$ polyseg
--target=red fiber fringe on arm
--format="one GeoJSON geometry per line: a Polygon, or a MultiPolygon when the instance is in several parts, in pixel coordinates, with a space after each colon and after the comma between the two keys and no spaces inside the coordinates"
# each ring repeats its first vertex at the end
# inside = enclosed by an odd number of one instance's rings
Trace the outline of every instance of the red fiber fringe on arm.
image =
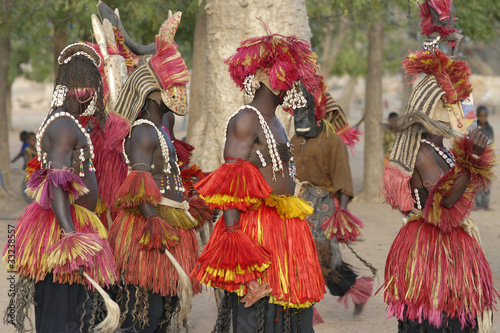
{"type": "Polygon", "coordinates": [[[339,243],[343,243],[354,242],[361,234],[361,229],[364,225],[359,219],[355,217],[348,211],[339,207],[336,207],[336,210],[332,216],[321,225],[321,227],[324,231],[326,237],[329,239],[336,237],[339,243]]]}
{"type": "Polygon", "coordinates": [[[115,205],[118,207],[125,208],[136,207],[143,203],[147,203],[154,206],[157,206],[162,196],[158,187],[149,172],[132,170],[128,175],[118,190],[117,195],[117,199],[115,205]]]}
{"type": "Polygon", "coordinates": [[[384,203],[390,204],[392,208],[404,212],[412,211],[415,202],[411,194],[411,188],[410,183],[411,175],[404,173],[402,170],[391,165],[387,165],[384,170],[383,175],[382,189],[381,190],[385,197],[384,203]]]}
{"type": "Polygon", "coordinates": [[[470,190],[467,190],[457,202],[452,207],[448,208],[441,205],[442,201],[453,187],[461,171],[456,165],[444,175],[440,179],[429,193],[426,203],[423,210],[423,219],[427,222],[436,226],[443,232],[448,232],[455,228],[460,226],[462,220],[469,215],[473,207],[474,209],[473,194],[470,190]]]}
{"type": "Polygon", "coordinates": [[[82,181],[80,177],[76,175],[67,169],[40,169],[33,172],[27,183],[26,193],[32,198],[34,198],[43,209],[50,209],[53,196],[52,186],[61,187],[66,192],[67,192],[70,203],[72,203],[81,196],[85,194],[89,191],[82,181]]]}
{"type": "Polygon", "coordinates": [[[225,163],[215,171],[194,185],[195,188],[211,209],[218,208],[225,210],[235,208],[243,210],[258,202],[260,199],[268,197],[271,193],[272,189],[263,178],[258,168],[248,161],[238,159],[237,163],[225,163]]]}
{"type": "Polygon", "coordinates": [[[498,157],[494,154],[495,150],[493,145],[488,145],[482,155],[474,158],[472,150],[473,142],[464,136],[465,137],[457,138],[454,140],[452,152],[455,157],[456,164],[460,169],[468,174],[470,178],[469,182],[480,188],[486,188],[495,178],[492,168],[498,164],[498,157]]]}
{"type": "Polygon", "coordinates": [[[143,224],[139,233],[138,241],[140,249],[149,250],[156,250],[162,252],[165,245],[170,250],[171,250],[178,245],[179,237],[178,231],[161,218],[155,215],[154,215],[147,218],[145,223],[143,224]]]}
{"type": "Polygon", "coordinates": [[[359,142],[360,138],[363,134],[363,132],[351,127],[347,124],[344,127],[335,132],[340,136],[343,141],[343,142],[350,148],[352,155],[354,150],[355,145],[359,142]]]}
{"type": "Polygon", "coordinates": [[[47,253],[50,253],[47,259],[48,267],[52,270],[54,274],[70,274],[79,270],[80,265],[84,267],[84,271],[96,281],[103,281],[108,286],[112,285],[116,279],[113,254],[108,242],[100,238],[99,234],[76,232],[67,234],[47,249],[47,253]]]}
{"type": "Polygon", "coordinates": [[[222,218],[217,223],[211,238],[198,260],[198,267],[191,274],[199,281],[208,285],[229,291],[234,291],[240,288],[241,285],[249,281],[254,280],[261,276],[263,272],[271,264],[269,251],[257,242],[244,233],[241,229],[227,230],[222,218]]]}
{"type": "Polygon", "coordinates": [[[203,199],[202,199],[197,196],[193,196],[189,201],[189,212],[193,217],[193,218],[199,222],[199,226],[198,229],[202,229],[202,228],[205,223],[209,223],[213,221],[214,214],[214,210],[210,209],[205,203],[203,199]]]}
{"type": "Polygon", "coordinates": [[[130,128],[129,122],[124,118],[112,112],[111,111],[106,122],[106,134],[103,146],[103,157],[100,161],[100,171],[104,176],[99,184],[99,191],[102,199],[108,208],[113,206],[117,197],[118,190],[125,180],[127,176],[128,169],[123,155],[122,144],[124,138],[128,135],[130,128]]]}

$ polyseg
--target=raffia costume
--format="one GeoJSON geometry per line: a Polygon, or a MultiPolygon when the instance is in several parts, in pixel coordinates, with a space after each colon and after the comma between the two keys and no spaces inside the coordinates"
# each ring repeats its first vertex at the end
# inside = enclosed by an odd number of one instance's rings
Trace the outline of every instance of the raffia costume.
{"type": "MultiPolygon", "coordinates": [[[[184,191],[177,156],[174,161],[169,161],[169,149],[164,135],[155,124],[146,119],[136,119],[148,99],[155,101],[159,104],[163,103],[176,114],[183,115],[187,113],[186,83],[189,79],[189,73],[173,39],[182,15],[178,12],[164,22],[156,39],[157,51],[148,62],[135,70],[128,79],[121,90],[113,113],[107,125],[108,145],[113,146],[125,147],[125,141],[130,137],[134,139],[133,128],[138,125],[151,126],[157,130],[159,145],[163,158],[162,164],[151,165],[151,172],[133,170],[123,148],[123,156],[117,157],[117,174],[122,175],[125,167],[126,178],[118,180],[115,206],[119,209],[110,230],[110,243],[114,251],[117,271],[121,278],[123,286],[117,297],[123,311],[122,328],[127,329],[131,327],[149,332],[158,329],[164,332],[170,323],[171,316],[177,307],[180,278],[174,263],[162,250],[166,247],[186,273],[193,269],[198,257],[198,244],[194,229],[199,224],[188,212],[189,206],[187,202],[178,202],[162,197],[165,190],[184,191]],[[155,207],[156,214],[146,219],[139,208],[144,202],[155,207]]],[[[195,294],[201,291],[201,287],[193,278],[191,291],[195,294]]]]}
{"type": "MultiPolygon", "coordinates": [[[[307,218],[312,224],[311,229],[316,245],[323,276],[332,295],[342,297],[338,300],[348,305],[348,298],[352,299],[355,304],[362,304],[366,303],[371,294],[373,287],[373,280],[370,276],[357,279],[357,275],[349,265],[343,261],[338,244],[355,241],[361,234],[362,223],[348,211],[343,209],[339,205],[339,194],[343,193],[349,197],[353,197],[352,179],[349,164],[348,154],[345,142],[337,132],[348,134],[347,137],[356,138],[360,133],[350,128],[340,107],[329,94],[320,91],[321,99],[314,95],[314,101],[310,101],[309,105],[315,109],[316,126],[320,125],[322,129],[320,133],[316,135],[297,132],[291,140],[297,167],[297,175],[300,182],[299,196],[307,202],[315,211],[307,218]],[[326,103],[326,118],[325,111],[316,113],[317,109],[325,108],[326,103]]],[[[353,145],[357,140],[351,139],[347,141],[353,145]]]]}
{"type": "MultiPolygon", "coordinates": [[[[279,177],[285,172],[293,178],[295,172],[289,144],[277,144],[265,120],[258,110],[252,106],[246,105],[241,108],[253,110],[257,115],[268,144],[264,149],[250,152],[247,160],[231,159],[194,186],[210,208],[229,209],[238,209],[240,213],[239,222],[229,229],[225,227],[224,217],[218,221],[192,275],[199,281],[207,285],[219,288],[231,293],[231,297],[225,297],[220,309],[215,331],[224,331],[224,327],[229,327],[230,315],[224,316],[225,310],[232,307],[232,325],[235,332],[247,330],[266,332],[298,331],[312,332],[312,305],[322,299],[325,291],[315,247],[306,218],[313,210],[302,200],[290,195],[272,195],[272,189],[263,177],[259,169],[272,165],[273,177],[279,177]],[[239,301],[248,291],[247,283],[255,280],[262,285],[267,284],[272,290],[270,294],[247,308],[239,301]]],[[[266,85],[270,91],[277,95],[282,91],[287,91],[283,107],[294,108],[300,97],[299,79],[313,91],[318,82],[316,61],[308,43],[294,36],[269,35],[251,38],[241,44],[236,54],[226,60],[230,74],[238,86],[251,96],[261,84],[266,85]]],[[[237,114],[238,109],[229,120],[237,114]]]]}
{"type": "MultiPolygon", "coordinates": [[[[472,143],[466,136],[453,139],[450,157],[442,151],[438,154],[445,158],[451,169],[443,174],[431,190],[413,188],[410,184],[417,153],[423,139],[421,126],[417,123],[397,135],[388,166],[384,169],[383,188],[386,202],[405,215],[404,224],[395,239],[388,254],[385,270],[384,298],[388,306],[388,316],[395,316],[399,321],[400,333],[409,330],[468,332],[488,332],[491,325],[491,312],[497,293],[494,289],[491,270],[482,250],[477,225],[468,216],[474,207],[473,200],[476,190],[490,182],[493,176],[492,169],[496,160],[492,146],[488,146],[482,156],[473,156],[472,143]],[[470,177],[465,194],[450,208],[443,207],[442,202],[456,182],[457,177],[464,173],[470,177]]],[[[465,62],[449,58],[440,51],[433,52],[413,52],[402,62],[408,74],[422,73],[426,75],[412,92],[406,110],[407,114],[422,112],[432,119],[450,123],[452,128],[465,132],[474,118],[473,112],[466,114],[470,107],[466,103],[472,89],[468,79],[470,71],[465,62]]]]}
{"type": "MultiPolygon", "coordinates": [[[[19,217],[15,232],[15,244],[7,244],[4,250],[4,260],[10,264],[14,258],[15,264],[11,268],[19,274],[15,297],[16,311],[16,329],[20,332],[24,332],[24,320],[27,316],[30,305],[35,302],[36,332],[56,332],[63,331],[90,332],[99,321],[98,315],[104,311],[99,305],[102,301],[96,293],[89,293],[89,289],[94,290],[89,279],[78,274],[79,267],[83,267],[85,273],[102,286],[109,286],[115,283],[116,278],[112,251],[107,241],[107,231],[95,214],[85,207],[75,204],[76,200],[86,195],[89,191],[82,181],[83,177],[93,177],[95,169],[92,163],[94,147],[89,135],[76,117],[67,112],[58,112],[45,119],[37,133],[37,155],[38,163],[32,163],[26,193],[35,200],[19,217]],[[46,130],[58,119],[71,119],[86,138],[87,146],[73,151],[71,170],[67,168],[57,169],[52,167],[49,154],[42,147],[42,141],[46,130]],[[52,208],[53,192],[54,188],[62,188],[69,198],[71,219],[76,232],[66,234],[60,227],[52,208]],[[78,175],[72,172],[79,169],[78,175]]],[[[57,108],[64,106],[69,95],[78,99],[81,89],[90,89],[92,100],[87,110],[79,116],[92,116],[96,110],[102,102],[101,82],[97,69],[99,58],[91,48],[83,44],[72,44],[63,50],[59,59],[60,66],[52,100],[51,112],[57,108]],[[79,71],[85,74],[78,78],[74,73],[79,71]],[[94,74],[94,81],[87,79],[94,74]]]]}

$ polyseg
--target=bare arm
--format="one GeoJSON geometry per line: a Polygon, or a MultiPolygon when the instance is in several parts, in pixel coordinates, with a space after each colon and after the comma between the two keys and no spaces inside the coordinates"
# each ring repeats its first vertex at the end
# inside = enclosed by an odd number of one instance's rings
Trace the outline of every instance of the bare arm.
{"type": "MultiPolygon", "coordinates": [[[[254,112],[246,109],[241,111],[229,122],[224,151],[224,157],[227,163],[235,162],[239,158],[245,160],[247,160],[258,133],[259,127],[258,119],[254,112]]],[[[240,210],[236,209],[230,209],[223,212],[226,227],[232,226],[239,221],[240,210]]]]}
{"type": "MultiPolygon", "coordinates": [[[[430,149],[421,147],[417,156],[415,167],[421,178],[423,186],[430,192],[433,188],[439,179],[443,176],[443,172],[435,160],[433,153],[430,149]]],[[[453,186],[448,193],[442,200],[442,205],[446,208],[451,208],[463,195],[467,187],[469,180],[467,173],[461,173],[457,178],[453,186]]],[[[482,134],[478,127],[469,133],[469,137],[473,142],[473,153],[479,156],[483,153],[487,145],[487,137],[482,134]]]]}
{"type": "MultiPolygon", "coordinates": [[[[46,132],[50,143],[50,148],[48,154],[48,159],[50,162],[50,167],[60,169],[71,167],[73,150],[77,142],[77,129],[75,124],[70,118],[62,117],[56,120],[51,124],[46,132]]],[[[61,187],[52,186],[52,193],[53,197],[51,201],[51,206],[59,225],[67,234],[75,231],[74,225],[71,216],[70,205],[68,195],[61,187]]]]}
{"type": "MultiPolygon", "coordinates": [[[[157,134],[155,129],[148,125],[140,125],[133,128],[131,138],[129,139],[130,143],[129,147],[130,152],[128,154],[132,170],[150,172],[153,158],[153,151],[158,142],[157,134]]],[[[155,207],[147,203],[144,203],[138,206],[145,218],[156,215],[155,207]]]]}

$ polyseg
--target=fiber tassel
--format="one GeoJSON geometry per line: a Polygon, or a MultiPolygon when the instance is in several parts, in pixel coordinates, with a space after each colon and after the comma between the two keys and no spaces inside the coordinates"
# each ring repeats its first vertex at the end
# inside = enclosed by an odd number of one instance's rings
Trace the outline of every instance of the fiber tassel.
{"type": "Polygon", "coordinates": [[[50,253],[47,258],[48,269],[53,271],[54,274],[70,274],[79,270],[81,265],[94,278],[102,278],[107,286],[113,284],[115,279],[114,272],[114,262],[112,252],[107,241],[101,239],[99,234],[76,232],[66,235],[47,249],[47,253],[50,253]]]}
{"type": "Polygon", "coordinates": [[[199,194],[211,208],[230,209],[235,208],[244,210],[260,201],[260,199],[268,197],[272,191],[272,189],[263,178],[258,168],[248,161],[238,159],[236,163],[225,163],[215,171],[194,185],[199,194]]]}
{"type": "Polygon", "coordinates": [[[354,242],[361,234],[361,229],[364,225],[360,220],[355,217],[348,211],[339,207],[337,207],[333,215],[320,226],[324,230],[325,236],[329,239],[336,237],[339,243],[354,242]]]}
{"type": "Polygon", "coordinates": [[[170,249],[178,245],[179,238],[179,234],[177,230],[155,214],[146,219],[146,222],[142,226],[139,233],[138,241],[140,245],[139,248],[145,250],[154,250],[163,251],[163,245],[170,249]]]}
{"type": "Polygon", "coordinates": [[[108,176],[101,177],[101,181],[99,184],[99,193],[102,199],[106,204],[107,207],[112,207],[115,202],[118,190],[125,180],[127,176],[128,169],[123,155],[122,144],[123,141],[130,131],[130,123],[126,119],[114,112],[111,112],[106,122],[105,131],[106,134],[103,145],[103,152],[97,156],[101,156],[97,172],[106,175],[112,175],[112,177],[108,176]]]}
{"type": "Polygon", "coordinates": [[[212,286],[231,291],[239,289],[241,284],[254,280],[261,276],[263,271],[269,267],[270,263],[270,255],[268,251],[257,242],[253,240],[240,229],[226,231],[222,218],[216,225],[217,232],[214,230],[215,239],[211,240],[206,246],[202,254],[198,260],[199,266],[195,274],[197,280],[210,286],[212,286]]]}
{"type": "Polygon", "coordinates": [[[357,279],[356,278],[356,282],[346,293],[346,294],[338,299],[337,302],[342,303],[348,308],[348,299],[350,298],[354,304],[363,304],[367,303],[372,294],[373,290],[373,281],[374,281],[373,277],[362,277],[357,279]]]}
{"type": "Polygon", "coordinates": [[[363,134],[363,132],[349,126],[351,125],[347,124],[346,125],[336,131],[336,134],[338,134],[346,145],[350,148],[352,154],[354,154],[354,146],[359,142],[360,138],[363,134]]]}
{"type": "Polygon", "coordinates": [[[469,185],[465,192],[458,201],[454,203],[452,207],[447,208],[442,205],[443,198],[449,194],[461,172],[461,171],[456,164],[455,166],[439,179],[439,180],[429,193],[426,203],[423,209],[423,220],[436,226],[444,232],[449,232],[453,228],[459,227],[463,219],[469,216],[474,206],[473,195],[474,197],[474,186],[469,185]]]}
{"type": "Polygon", "coordinates": [[[193,218],[199,222],[199,229],[201,229],[205,223],[209,223],[213,221],[214,210],[210,209],[205,203],[202,199],[194,195],[189,201],[189,212],[193,217],[193,218]]]}
{"type": "Polygon", "coordinates": [[[154,206],[157,206],[162,196],[150,172],[132,170],[128,175],[120,187],[117,193],[117,198],[115,204],[116,207],[125,208],[136,207],[143,203],[147,203],[154,206]]]}
{"type": "Polygon", "coordinates": [[[415,202],[411,194],[411,189],[410,184],[411,174],[404,173],[403,171],[389,164],[384,170],[383,175],[382,189],[381,190],[385,197],[384,203],[390,204],[392,208],[404,212],[408,212],[413,209],[415,202]]]}
{"type": "Polygon", "coordinates": [[[494,155],[495,149],[493,145],[488,145],[482,155],[478,157],[474,157],[472,150],[473,141],[464,136],[460,138],[456,138],[453,143],[453,147],[452,152],[455,157],[456,165],[462,170],[468,174],[470,178],[469,182],[480,188],[486,188],[495,178],[492,168],[498,164],[498,157],[494,155]]]}
{"type": "Polygon", "coordinates": [[[190,158],[194,149],[195,148],[191,145],[181,140],[175,139],[171,141],[173,141],[174,146],[178,159],[179,163],[183,165],[188,165],[190,161],[190,158]]]}
{"type": "Polygon", "coordinates": [[[114,302],[110,297],[107,292],[102,289],[96,281],[94,281],[84,270],[83,275],[94,287],[99,293],[103,299],[106,309],[106,317],[94,328],[93,333],[113,333],[118,327],[120,323],[120,309],[117,303],[114,302]]]}
{"type": "Polygon", "coordinates": [[[314,306],[313,309],[313,326],[316,326],[318,324],[324,323],[324,319],[320,316],[319,312],[314,306]]]}
{"type": "Polygon", "coordinates": [[[38,156],[34,156],[27,164],[25,170],[27,174],[25,180],[25,181],[29,180],[30,177],[33,172],[38,170],[41,169],[41,163],[38,159],[38,156]]]}
{"type": "Polygon", "coordinates": [[[52,186],[60,187],[68,194],[69,202],[72,203],[81,196],[85,194],[89,191],[80,178],[68,169],[40,169],[33,172],[27,183],[26,193],[32,198],[44,209],[51,209],[51,200],[53,196],[52,186]]]}
{"type": "Polygon", "coordinates": [[[168,257],[175,268],[178,274],[177,295],[181,304],[181,308],[178,315],[178,322],[181,322],[186,319],[186,323],[189,323],[188,315],[192,308],[193,290],[191,282],[188,276],[179,264],[173,255],[165,248],[165,253],[168,257]]]}

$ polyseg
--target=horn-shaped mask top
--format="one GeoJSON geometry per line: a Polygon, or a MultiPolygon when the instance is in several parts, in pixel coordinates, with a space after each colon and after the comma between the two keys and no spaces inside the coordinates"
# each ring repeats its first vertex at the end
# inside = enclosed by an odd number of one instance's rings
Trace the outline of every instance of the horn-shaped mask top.
{"type": "Polygon", "coordinates": [[[288,90],[293,86],[294,82],[300,79],[308,91],[315,91],[319,82],[317,73],[318,67],[316,59],[316,54],[311,51],[310,44],[306,41],[295,36],[285,36],[277,34],[269,34],[264,36],[250,38],[242,42],[234,55],[225,60],[232,78],[240,88],[244,88],[243,82],[248,75],[255,74],[259,68],[269,75],[270,83],[273,89],[284,91],[288,90]]]}
{"type": "Polygon", "coordinates": [[[178,115],[187,115],[187,92],[186,85],[189,80],[189,71],[177,48],[174,39],[175,34],[180,23],[182,12],[177,12],[163,23],[156,38],[156,52],[149,61],[148,66],[151,72],[158,82],[161,88],[161,92],[162,100],[168,108],[178,115]]]}

